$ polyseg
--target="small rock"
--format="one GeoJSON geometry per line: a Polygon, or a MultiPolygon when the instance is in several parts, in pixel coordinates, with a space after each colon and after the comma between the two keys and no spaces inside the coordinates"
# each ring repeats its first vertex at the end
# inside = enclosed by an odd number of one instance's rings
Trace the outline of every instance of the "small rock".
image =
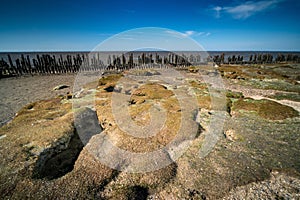
{"type": "Polygon", "coordinates": [[[228,129],[230,130],[225,131],[225,133],[224,133],[226,138],[230,140],[231,141],[233,141],[237,139],[237,137],[235,131],[232,129],[228,129]]]}
{"type": "Polygon", "coordinates": [[[131,95],[131,90],[129,89],[130,90],[125,90],[125,94],[127,95],[131,95]]]}
{"type": "Polygon", "coordinates": [[[1,134],[0,139],[2,139],[6,137],[5,133],[4,135],[2,135],[1,134]]]}
{"type": "Polygon", "coordinates": [[[89,141],[91,137],[102,132],[103,129],[99,123],[97,113],[91,109],[86,107],[79,110],[75,113],[75,124],[76,130],[83,144],[86,145],[89,141]]]}
{"type": "Polygon", "coordinates": [[[54,86],[53,90],[60,90],[65,88],[69,88],[71,86],[67,85],[59,85],[55,87],[54,86]]]}
{"type": "Polygon", "coordinates": [[[80,91],[75,92],[74,97],[75,98],[80,98],[82,93],[84,92],[84,91],[83,87],[80,91]]]}

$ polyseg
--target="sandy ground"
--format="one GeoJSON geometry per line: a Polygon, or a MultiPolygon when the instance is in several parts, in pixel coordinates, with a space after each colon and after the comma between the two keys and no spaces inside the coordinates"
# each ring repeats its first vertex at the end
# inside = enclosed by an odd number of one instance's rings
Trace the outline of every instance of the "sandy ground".
{"type": "Polygon", "coordinates": [[[0,126],[1,126],[11,119],[15,114],[19,110],[24,106],[29,103],[44,99],[52,98],[61,94],[66,96],[67,92],[72,92],[74,81],[76,74],[70,74],[68,75],[52,75],[36,76],[16,77],[0,79],[0,115],[0,126]],[[63,84],[70,86],[70,87],[64,89],[53,91],[53,87],[63,84]]]}
{"type": "MultiPolygon", "coordinates": [[[[26,104],[39,100],[51,98],[60,95],[65,95],[69,92],[72,92],[74,83],[75,75],[54,75],[52,76],[41,76],[0,79],[0,96],[1,100],[0,103],[0,126],[8,120],[12,118],[16,112],[26,104]],[[62,84],[68,85],[71,87],[56,91],[53,90],[54,87],[62,84]]],[[[279,173],[278,175],[272,175],[270,179],[260,182],[255,182],[238,187],[230,192],[228,197],[223,198],[226,199],[267,199],[273,197],[274,199],[281,197],[288,199],[297,199],[299,196],[297,191],[299,191],[299,179],[295,179],[291,177],[286,176],[279,173]],[[290,191],[294,192],[295,196],[286,196],[290,191]],[[275,194],[280,196],[274,196],[275,194]]],[[[233,84],[225,81],[225,87],[230,90],[242,92],[247,97],[251,97],[257,99],[265,98],[269,95],[273,94],[277,91],[271,90],[260,90],[233,84]]],[[[292,107],[299,109],[299,102],[293,102],[292,107]]],[[[277,101],[281,103],[284,101],[287,105],[291,103],[289,100],[277,101]]]]}
{"type": "MultiPolygon", "coordinates": [[[[65,95],[69,92],[73,92],[73,87],[76,74],[71,74],[67,75],[51,75],[37,76],[15,77],[10,78],[0,79],[0,127],[4,124],[11,120],[16,113],[24,106],[29,103],[34,102],[40,100],[47,99],[55,97],[59,95],[65,95]],[[61,85],[62,83],[71,87],[59,90],[52,90],[56,86],[61,85]]],[[[266,98],[267,95],[272,95],[277,91],[273,90],[269,90],[255,89],[251,88],[230,83],[228,81],[224,81],[225,88],[234,91],[243,93],[245,97],[250,97],[256,99],[266,98]]],[[[280,100],[282,101],[274,100],[279,103],[290,106],[299,111],[300,113],[300,103],[296,102],[292,102],[287,100],[280,100]]]]}

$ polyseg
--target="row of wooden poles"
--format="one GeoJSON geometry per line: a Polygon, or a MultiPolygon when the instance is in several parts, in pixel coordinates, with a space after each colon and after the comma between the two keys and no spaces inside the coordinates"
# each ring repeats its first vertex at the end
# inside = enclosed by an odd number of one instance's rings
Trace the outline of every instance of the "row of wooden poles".
{"type": "Polygon", "coordinates": [[[75,73],[81,71],[90,71],[103,70],[101,71],[117,70],[121,71],[138,67],[141,68],[162,67],[167,66],[188,66],[190,65],[186,58],[173,54],[168,57],[162,57],[156,53],[155,55],[143,53],[137,57],[136,61],[134,62],[133,53],[126,55],[122,54],[121,56],[109,55],[107,60],[107,64],[104,64],[103,60],[94,55],[83,54],[69,55],[61,55],[57,58],[55,55],[45,54],[39,55],[38,53],[35,58],[31,59],[29,55],[25,56],[22,53],[18,59],[13,60],[9,54],[7,55],[8,59],[8,62],[2,58],[0,61],[0,77],[19,76],[25,75],[46,74],[54,74],[75,73]]]}
{"type": "Polygon", "coordinates": [[[81,54],[76,54],[59,55],[57,58],[55,55],[45,54],[36,54],[35,58],[31,59],[29,55],[25,56],[22,53],[18,59],[13,60],[9,54],[7,55],[8,61],[4,61],[3,57],[0,61],[0,78],[4,77],[41,74],[54,74],[75,73],[81,71],[112,70],[124,70],[138,67],[139,68],[164,67],[177,67],[181,68],[199,64],[202,62],[214,62],[217,64],[261,64],[270,63],[289,62],[300,63],[300,56],[293,54],[278,54],[275,58],[270,54],[258,54],[250,55],[248,60],[245,60],[243,56],[237,55],[238,56],[233,55],[229,56],[225,60],[225,54],[223,53],[219,55],[211,56],[202,59],[200,55],[192,55],[188,56],[182,55],[180,56],[174,53],[170,53],[164,56],[160,56],[157,52],[154,56],[152,53],[141,53],[135,60],[132,52],[126,55],[122,54],[122,56],[108,55],[106,65],[99,57],[91,56],[91,59],[88,54],[81,54]]]}
{"type": "Polygon", "coordinates": [[[41,55],[37,54],[35,59],[30,59],[29,55],[25,56],[21,53],[21,57],[16,59],[14,62],[8,53],[8,62],[4,61],[3,58],[0,62],[0,76],[20,76],[29,74],[33,75],[34,74],[47,74],[68,73],[72,73],[78,71],[79,67],[82,65],[83,59],[79,54],[75,56],[67,55],[65,59],[61,56],[58,58],[55,57],[55,55],[43,54],[41,55]]]}
{"type": "Polygon", "coordinates": [[[225,54],[223,53],[220,55],[215,55],[213,58],[213,62],[215,62],[217,64],[263,64],[280,63],[284,62],[295,63],[300,63],[300,56],[299,56],[296,54],[276,54],[278,55],[274,57],[273,55],[269,53],[263,54],[258,54],[250,55],[248,60],[245,60],[243,56],[237,55],[228,56],[226,60],[225,58],[225,54]]]}

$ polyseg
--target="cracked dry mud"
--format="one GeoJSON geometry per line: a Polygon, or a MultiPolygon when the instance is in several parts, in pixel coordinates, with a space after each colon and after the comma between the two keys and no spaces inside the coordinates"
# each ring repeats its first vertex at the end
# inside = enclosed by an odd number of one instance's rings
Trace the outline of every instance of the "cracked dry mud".
{"type": "MultiPolygon", "coordinates": [[[[136,71],[124,74],[151,75],[150,80],[123,92],[129,94],[128,111],[133,121],[141,127],[151,123],[151,116],[148,111],[153,107],[165,110],[167,118],[164,126],[156,135],[145,138],[136,138],[121,130],[114,119],[111,104],[112,88],[122,92],[122,85],[118,84],[122,74],[112,74],[86,86],[76,98],[71,99],[51,98],[28,104],[22,108],[14,119],[0,129],[0,153],[2,157],[0,165],[0,197],[6,199],[30,198],[35,199],[53,198],[67,199],[212,199],[298,199],[300,191],[300,167],[299,156],[300,150],[299,85],[294,75],[300,73],[299,65],[292,65],[293,71],[291,75],[287,74],[286,66],[222,66],[217,69],[223,77],[225,88],[213,94],[209,94],[209,87],[203,80],[206,75],[205,69],[198,67],[203,76],[188,70],[180,70],[184,77],[180,88],[195,96],[197,111],[189,116],[197,126],[195,134],[185,135],[178,140],[178,149],[189,142],[188,148],[175,160],[172,151],[166,151],[162,159],[169,160],[171,164],[153,171],[134,173],[126,172],[131,166],[132,160],[118,157],[117,152],[111,152],[110,158],[119,165],[114,169],[108,167],[94,155],[99,152],[99,142],[106,138],[119,148],[132,152],[150,152],[164,147],[172,141],[180,127],[182,110],[179,102],[174,94],[178,88],[156,80],[160,70],[151,70],[147,73],[136,71]],[[89,130],[83,135],[77,132],[73,112],[83,112],[72,105],[75,101],[79,105],[86,105],[95,101],[95,116],[84,130],[89,130]],[[214,137],[217,142],[205,158],[198,155],[207,143],[207,139],[218,129],[214,137]],[[210,124],[217,116],[225,120],[225,124],[210,124]],[[217,106],[211,103],[217,101],[217,106]]],[[[140,167],[148,167],[141,161],[140,167]]]]}

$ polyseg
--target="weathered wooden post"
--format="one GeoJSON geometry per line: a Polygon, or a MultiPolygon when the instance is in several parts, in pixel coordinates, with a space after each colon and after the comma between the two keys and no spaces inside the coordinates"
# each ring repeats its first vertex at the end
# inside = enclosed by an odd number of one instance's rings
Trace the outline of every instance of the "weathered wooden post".
{"type": "Polygon", "coordinates": [[[8,58],[10,66],[10,67],[12,70],[14,74],[19,75],[19,73],[15,66],[14,66],[10,55],[8,53],[8,58]]]}

